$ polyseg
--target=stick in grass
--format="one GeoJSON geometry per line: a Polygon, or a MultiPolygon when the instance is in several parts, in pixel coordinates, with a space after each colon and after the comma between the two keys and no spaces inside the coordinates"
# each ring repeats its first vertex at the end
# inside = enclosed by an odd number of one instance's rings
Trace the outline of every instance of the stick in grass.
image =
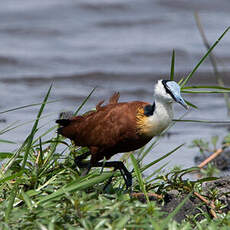
{"type": "Polygon", "coordinates": [[[203,196],[196,192],[194,192],[195,197],[196,196],[207,205],[210,207],[210,214],[215,218],[217,218],[216,212],[213,210],[215,210],[215,206],[213,201],[209,202],[211,201],[209,201],[203,196]]]}
{"type": "MultiPolygon", "coordinates": [[[[153,197],[159,199],[163,199],[163,196],[159,194],[154,193],[150,192],[152,193],[147,193],[147,195],[149,198],[153,197]]],[[[130,196],[137,198],[141,198],[145,196],[145,194],[143,193],[138,193],[134,192],[130,194],[132,195],[130,196]]]]}
{"type": "Polygon", "coordinates": [[[217,150],[215,151],[217,152],[215,152],[201,163],[197,166],[201,169],[202,168],[214,159],[223,152],[223,149],[221,148],[217,150]]]}

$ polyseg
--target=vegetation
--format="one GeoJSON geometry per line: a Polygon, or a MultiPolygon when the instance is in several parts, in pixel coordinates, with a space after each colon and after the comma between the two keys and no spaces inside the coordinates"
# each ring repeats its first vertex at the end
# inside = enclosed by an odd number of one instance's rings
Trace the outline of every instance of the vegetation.
{"type": "MultiPolygon", "coordinates": [[[[91,170],[89,174],[81,177],[79,171],[74,164],[75,156],[83,153],[87,149],[74,146],[56,133],[57,125],[47,130],[43,127],[38,126],[42,116],[44,108],[49,103],[48,99],[53,85],[51,85],[43,101],[40,105],[40,109],[29,134],[22,145],[13,152],[0,152],[0,158],[2,162],[2,167],[0,173],[0,229],[104,229],[208,229],[230,229],[230,213],[220,212],[226,206],[219,202],[215,191],[210,191],[211,196],[207,196],[202,189],[202,184],[206,181],[214,180],[213,175],[194,181],[185,180],[184,175],[193,172],[201,172],[199,167],[184,169],[176,168],[166,174],[162,171],[167,164],[163,165],[146,177],[143,176],[145,171],[179,149],[183,145],[180,145],[163,156],[144,166],[142,161],[160,139],[156,138],[150,147],[141,149],[135,153],[125,153],[122,158],[129,166],[134,178],[133,191],[125,191],[124,182],[119,172],[107,171],[102,172],[97,169],[91,170]],[[195,215],[188,215],[186,219],[179,223],[173,220],[185,203],[197,197],[208,207],[208,211],[200,207],[200,212],[195,215]],[[161,210],[167,201],[168,192],[177,190],[181,200],[172,212],[166,213],[161,210]],[[112,177],[112,182],[107,185],[107,182],[112,177]],[[43,130],[43,134],[37,134],[43,130]]],[[[230,28],[228,28],[207,52],[187,77],[179,81],[184,93],[223,93],[230,92],[230,89],[222,86],[185,86],[201,64],[230,28]]],[[[170,78],[174,80],[174,65],[175,53],[173,52],[170,78]]],[[[14,124],[0,131],[0,135],[12,130],[18,126],[14,124]]],[[[87,101],[94,89],[77,110],[76,115],[87,101]]],[[[178,121],[191,122],[211,122],[209,121],[183,120],[178,121]]],[[[13,145],[11,140],[0,140],[13,145]]],[[[15,111],[23,108],[16,108],[6,112],[15,111]]],[[[196,108],[196,106],[188,102],[190,106],[196,108]]]]}

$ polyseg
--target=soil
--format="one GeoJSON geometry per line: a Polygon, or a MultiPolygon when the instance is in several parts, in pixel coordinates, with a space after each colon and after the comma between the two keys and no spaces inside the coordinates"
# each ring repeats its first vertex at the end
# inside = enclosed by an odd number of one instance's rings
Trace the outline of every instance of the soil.
{"type": "MultiPolygon", "coordinates": [[[[211,202],[212,198],[211,191],[215,190],[217,192],[215,197],[213,201],[219,200],[224,208],[220,210],[213,210],[217,213],[226,213],[230,211],[230,176],[225,177],[212,181],[203,183],[202,187],[203,192],[200,194],[206,199],[211,202]]],[[[181,221],[190,217],[195,218],[197,222],[204,218],[202,212],[206,213],[210,213],[210,205],[208,205],[203,201],[193,194],[189,198],[174,217],[177,222],[181,222],[181,221]]],[[[155,200],[164,212],[168,215],[173,212],[176,208],[189,194],[182,193],[176,190],[171,190],[164,195],[163,202],[152,196],[151,195],[150,200],[155,200]]],[[[143,196],[138,197],[139,201],[146,202],[143,194],[143,196]]],[[[214,216],[210,214],[211,218],[214,216]]]]}

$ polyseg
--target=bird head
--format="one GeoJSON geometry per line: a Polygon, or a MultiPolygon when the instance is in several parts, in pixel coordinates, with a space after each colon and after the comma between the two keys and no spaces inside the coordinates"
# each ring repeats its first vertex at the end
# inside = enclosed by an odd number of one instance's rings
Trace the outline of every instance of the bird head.
{"type": "Polygon", "coordinates": [[[171,103],[175,101],[176,102],[180,104],[186,109],[188,109],[188,107],[181,95],[180,91],[180,87],[175,81],[167,80],[159,80],[156,85],[155,88],[155,98],[159,100],[163,101],[166,103],[171,103]]]}

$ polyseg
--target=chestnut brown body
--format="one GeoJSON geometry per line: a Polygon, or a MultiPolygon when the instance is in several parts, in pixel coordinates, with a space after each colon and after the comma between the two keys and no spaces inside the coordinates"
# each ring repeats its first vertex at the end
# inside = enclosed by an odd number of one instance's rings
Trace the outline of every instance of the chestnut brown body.
{"type": "Polygon", "coordinates": [[[88,114],[81,116],[77,116],[65,121],[61,120],[56,121],[63,127],[58,129],[58,133],[74,141],[77,146],[85,146],[90,149],[91,157],[91,163],[94,164],[104,158],[108,159],[116,153],[126,152],[135,150],[143,146],[150,141],[152,137],[147,136],[140,132],[138,125],[138,114],[144,116],[144,107],[150,103],[138,101],[118,103],[119,95],[117,92],[110,99],[109,104],[101,107],[102,101],[96,107],[96,111],[89,112],[88,114]]]}

